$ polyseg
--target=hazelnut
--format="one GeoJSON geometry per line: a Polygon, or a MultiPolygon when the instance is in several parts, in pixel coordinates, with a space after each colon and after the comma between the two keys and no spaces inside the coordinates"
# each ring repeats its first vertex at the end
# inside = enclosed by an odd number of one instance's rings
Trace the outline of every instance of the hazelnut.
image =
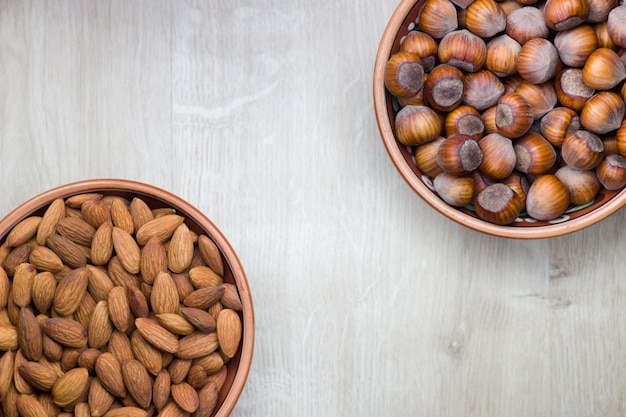
{"type": "Polygon", "coordinates": [[[483,173],[493,179],[504,179],[511,175],[516,166],[516,153],[511,140],[497,133],[492,133],[479,140],[478,143],[482,151],[483,157],[479,169],[483,173]]]}
{"type": "Polygon", "coordinates": [[[469,135],[457,134],[446,139],[440,145],[436,157],[437,163],[442,170],[448,174],[460,176],[468,174],[477,169],[481,164],[483,157],[482,151],[477,141],[469,135]]]}
{"type": "Polygon", "coordinates": [[[465,104],[475,108],[479,111],[482,111],[497,104],[498,100],[505,94],[505,87],[498,77],[488,70],[482,70],[475,73],[466,74],[464,78],[464,93],[462,101],[465,104]]]}
{"type": "Polygon", "coordinates": [[[546,221],[554,220],[565,212],[569,206],[570,202],[569,192],[560,180],[555,175],[547,174],[539,177],[534,180],[530,186],[527,194],[526,209],[529,215],[537,220],[546,221]]]}
{"type": "Polygon", "coordinates": [[[611,10],[617,7],[618,1],[616,0],[587,0],[589,8],[589,14],[587,18],[587,22],[594,23],[607,21],[608,16],[611,10]]]}
{"type": "Polygon", "coordinates": [[[438,56],[441,63],[453,66],[465,72],[475,72],[482,68],[486,58],[487,48],[484,40],[466,29],[461,29],[446,34],[439,44],[438,52],[438,56]]]}
{"type": "Polygon", "coordinates": [[[581,111],[585,103],[595,94],[595,90],[586,85],[583,79],[582,70],[578,68],[567,68],[563,70],[556,76],[554,85],[558,101],[563,105],[577,112],[581,111]]]}
{"type": "Polygon", "coordinates": [[[517,73],[517,67],[518,59],[521,49],[521,45],[514,39],[508,35],[504,34],[494,38],[486,45],[486,54],[485,67],[499,77],[505,77],[517,73]]]}
{"type": "Polygon", "coordinates": [[[441,39],[448,33],[457,29],[458,25],[457,10],[454,4],[447,0],[426,0],[419,16],[419,28],[436,39],[441,39]]]}
{"type": "Polygon", "coordinates": [[[544,7],[544,15],[547,26],[556,31],[567,30],[579,25],[587,19],[589,14],[589,8],[587,0],[547,0],[544,7]]]}
{"type": "Polygon", "coordinates": [[[435,177],[433,181],[433,185],[435,190],[442,200],[454,207],[462,207],[471,203],[474,192],[474,180],[468,176],[459,176],[451,175],[444,172],[435,177]]]}
{"type": "Polygon", "coordinates": [[[521,48],[518,59],[518,72],[523,79],[535,84],[540,84],[548,81],[560,70],[561,64],[557,50],[553,43],[546,39],[540,38],[535,38],[526,42],[521,48]]]}
{"type": "Polygon", "coordinates": [[[604,148],[602,140],[597,136],[590,132],[583,130],[578,130],[567,135],[564,140],[561,146],[561,156],[566,164],[574,168],[582,170],[589,170],[595,168],[601,161],[604,157],[604,148]]]}
{"type": "Polygon", "coordinates": [[[591,88],[598,90],[609,90],[616,86],[626,78],[626,67],[618,54],[610,48],[598,48],[589,56],[582,70],[583,81],[591,88]]]}
{"type": "Polygon", "coordinates": [[[434,38],[422,31],[412,30],[404,37],[400,45],[400,51],[412,53],[420,57],[423,68],[425,72],[430,72],[436,63],[438,49],[438,45],[434,38]]]}
{"type": "Polygon", "coordinates": [[[445,112],[450,111],[459,106],[463,97],[464,87],[464,74],[457,68],[447,64],[440,64],[433,69],[427,78],[424,85],[424,95],[428,104],[438,110],[445,112]]]}
{"type": "Polygon", "coordinates": [[[419,145],[434,140],[440,135],[442,128],[442,121],[438,114],[433,110],[426,106],[406,106],[399,110],[395,118],[395,132],[398,141],[407,146],[419,145]]]}
{"type": "Polygon", "coordinates": [[[480,114],[475,108],[465,105],[461,105],[447,114],[444,125],[446,137],[449,137],[459,133],[469,135],[477,139],[481,138],[483,136],[485,127],[480,114]]]}
{"type": "Polygon", "coordinates": [[[540,130],[543,136],[553,145],[557,147],[560,147],[563,141],[568,134],[574,131],[579,130],[580,126],[580,120],[577,112],[567,107],[557,107],[546,114],[540,121],[540,130]]]}
{"type": "Polygon", "coordinates": [[[586,129],[597,134],[604,134],[617,129],[620,127],[625,115],[625,105],[624,101],[620,95],[616,93],[608,91],[602,91],[589,99],[582,108],[580,115],[580,123],[586,129]]]}
{"type": "Polygon", "coordinates": [[[422,89],[424,80],[424,70],[420,58],[415,54],[407,52],[398,52],[390,57],[385,67],[384,80],[385,86],[390,93],[398,97],[410,97],[416,95],[422,89]]]}
{"type": "Polygon", "coordinates": [[[513,147],[516,155],[516,162],[515,169],[525,174],[538,175],[548,172],[554,165],[557,157],[556,152],[552,146],[544,137],[537,133],[529,132],[523,136],[516,140],[513,147]]]}
{"type": "Polygon", "coordinates": [[[609,155],[599,165],[596,170],[596,174],[602,186],[608,190],[618,190],[625,186],[626,186],[626,158],[621,155],[609,155]]]}
{"type": "Polygon", "coordinates": [[[559,54],[561,61],[566,65],[572,67],[582,67],[590,56],[598,48],[598,42],[596,34],[592,27],[588,25],[583,24],[574,28],[564,31],[559,32],[555,35],[554,44],[559,54]]]}
{"type": "Polygon", "coordinates": [[[436,157],[438,149],[441,144],[446,138],[439,137],[436,139],[416,147],[414,154],[415,162],[418,169],[424,174],[433,179],[443,171],[436,162],[436,157]]]}
{"type": "Polygon", "coordinates": [[[611,10],[608,16],[607,22],[607,26],[608,34],[615,44],[623,48],[626,48],[626,5],[622,5],[611,10]]]}
{"type": "Polygon", "coordinates": [[[521,45],[534,38],[548,38],[549,34],[549,30],[546,24],[543,13],[537,7],[523,7],[510,13],[507,17],[506,32],[508,36],[515,40],[521,45]]]}
{"type": "Polygon", "coordinates": [[[517,88],[515,92],[523,96],[528,102],[531,105],[534,119],[538,120],[555,107],[557,100],[556,90],[551,82],[547,82],[540,84],[534,84],[527,81],[522,81],[517,88]]]}
{"type": "Polygon", "coordinates": [[[465,20],[467,28],[474,33],[484,38],[489,38],[505,30],[506,26],[506,16],[504,10],[493,0],[476,0],[468,7],[465,20]]]}
{"type": "Polygon", "coordinates": [[[475,200],[475,206],[476,214],[483,220],[500,225],[506,225],[514,222],[518,217],[523,207],[521,199],[508,185],[501,183],[495,183],[484,188],[477,196],[475,200]]]}
{"type": "Polygon", "coordinates": [[[558,169],[554,174],[563,184],[567,188],[570,198],[570,203],[578,205],[581,204],[585,204],[593,200],[600,190],[601,185],[595,172],[588,170],[580,170],[567,165],[558,169]]]}
{"type": "Polygon", "coordinates": [[[498,101],[496,111],[496,124],[499,133],[510,138],[517,138],[523,135],[529,130],[533,123],[534,119],[534,115],[531,106],[525,98],[517,92],[503,95],[498,101]]]}

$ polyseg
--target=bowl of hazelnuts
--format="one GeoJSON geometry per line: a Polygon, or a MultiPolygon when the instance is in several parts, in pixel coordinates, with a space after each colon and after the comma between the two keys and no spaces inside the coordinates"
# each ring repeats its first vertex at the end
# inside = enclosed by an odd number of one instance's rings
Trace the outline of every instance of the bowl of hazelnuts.
{"type": "Polygon", "coordinates": [[[547,238],[574,232],[601,221],[621,208],[626,202],[626,5],[620,0],[403,0],[396,8],[384,31],[376,57],[373,84],[375,114],[383,143],[397,170],[413,190],[434,209],[450,219],[471,229],[495,236],[524,239],[547,238]]]}

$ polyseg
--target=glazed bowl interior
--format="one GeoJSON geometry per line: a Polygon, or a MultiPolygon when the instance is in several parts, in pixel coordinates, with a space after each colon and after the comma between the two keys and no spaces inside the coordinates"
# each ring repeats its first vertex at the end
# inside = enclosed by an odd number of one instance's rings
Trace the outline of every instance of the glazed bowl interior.
{"type": "Polygon", "coordinates": [[[415,164],[412,149],[399,143],[394,136],[395,116],[399,108],[398,102],[386,89],[384,83],[385,64],[393,54],[399,51],[401,41],[410,31],[418,28],[419,11],[426,0],[402,0],[397,7],[384,30],[375,61],[373,81],[373,93],[375,114],[380,134],[387,152],[398,171],[411,188],[431,207],[449,219],[473,230],[491,235],[508,238],[527,239],[547,238],[575,232],[598,222],[612,214],[626,204],[626,190],[610,191],[603,188],[593,201],[583,205],[572,207],[561,216],[551,221],[537,221],[524,213],[511,225],[501,226],[484,221],[477,217],[472,206],[457,208],[448,205],[435,193],[432,180],[421,172],[415,164]]]}
{"type": "Polygon", "coordinates": [[[151,209],[162,208],[174,208],[177,213],[185,218],[185,224],[196,234],[205,234],[213,240],[221,252],[224,268],[223,282],[233,284],[238,288],[243,308],[240,314],[242,321],[242,341],[237,353],[227,364],[227,376],[220,392],[213,416],[227,417],[234,407],[244,387],[250,368],[253,354],[254,338],[254,315],[251,295],[243,268],[234,250],[221,232],[205,215],[192,205],[171,193],[150,185],[132,181],[116,179],[99,179],[82,181],[61,186],[50,190],[36,196],[17,207],[0,221],[0,245],[4,242],[10,230],[24,218],[34,215],[41,216],[52,201],[58,198],[64,198],[83,193],[99,193],[105,196],[117,196],[130,200],[134,197],[138,197],[145,201],[151,209]]]}

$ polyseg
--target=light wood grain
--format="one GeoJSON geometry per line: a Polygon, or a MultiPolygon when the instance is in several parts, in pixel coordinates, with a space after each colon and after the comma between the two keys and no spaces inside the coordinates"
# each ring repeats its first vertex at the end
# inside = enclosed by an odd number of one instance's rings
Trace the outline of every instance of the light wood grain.
{"type": "Polygon", "coordinates": [[[151,183],[183,197],[205,212],[230,240],[246,269],[255,303],[257,340],[253,368],[233,416],[521,416],[617,416],[625,414],[625,330],[624,225],[626,212],[619,212],[600,224],[569,236],[541,241],[513,241],[478,234],[442,218],[417,197],[401,179],[386,154],[374,120],[371,91],[374,58],[385,24],[396,6],[395,0],[320,2],[294,0],[166,1],[4,1],[0,2],[0,144],[1,216],[27,199],[51,187],[84,178],[119,177],[151,183]]]}

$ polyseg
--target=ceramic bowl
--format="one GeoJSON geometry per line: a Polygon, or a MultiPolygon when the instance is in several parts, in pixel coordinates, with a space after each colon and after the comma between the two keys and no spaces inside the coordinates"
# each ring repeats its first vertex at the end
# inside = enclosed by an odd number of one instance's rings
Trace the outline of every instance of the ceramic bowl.
{"type": "Polygon", "coordinates": [[[171,208],[185,218],[185,223],[193,233],[206,235],[214,241],[221,253],[224,269],[223,281],[236,285],[243,307],[240,316],[242,323],[242,338],[237,352],[234,357],[227,362],[227,373],[213,415],[223,417],[229,415],[241,394],[248,376],[253,355],[254,337],[254,318],[252,300],[245,273],[235,252],[220,230],[200,211],[189,203],[168,192],[153,186],[137,182],[117,179],[97,179],[77,182],[61,186],[42,193],[21,204],[0,221],[0,244],[4,243],[8,234],[16,224],[26,217],[34,215],[41,216],[53,200],[85,193],[98,193],[104,196],[118,196],[131,201],[133,197],[138,197],[145,201],[151,209],[162,208],[171,208]]]}
{"type": "Polygon", "coordinates": [[[426,0],[402,0],[393,13],[383,33],[376,56],[373,78],[373,96],[376,120],[383,143],[390,158],[400,174],[409,186],[431,207],[452,221],[479,232],[501,237],[525,239],[547,238],[566,234],[577,231],[601,221],[621,208],[626,202],[626,190],[611,191],[602,189],[593,201],[587,204],[569,208],[562,216],[550,221],[538,221],[522,213],[513,224],[503,226],[494,224],[481,220],[475,213],[472,206],[457,208],[448,205],[435,193],[432,180],[421,172],[415,165],[412,149],[403,145],[397,141],[394,135],[395,124],[394,119],[399,108],[396,100],[386,89],[384,83],[385,65],[390,57],[399,50],[400,43],[410,30],[417,29],[420,10],[426,0]]]}

